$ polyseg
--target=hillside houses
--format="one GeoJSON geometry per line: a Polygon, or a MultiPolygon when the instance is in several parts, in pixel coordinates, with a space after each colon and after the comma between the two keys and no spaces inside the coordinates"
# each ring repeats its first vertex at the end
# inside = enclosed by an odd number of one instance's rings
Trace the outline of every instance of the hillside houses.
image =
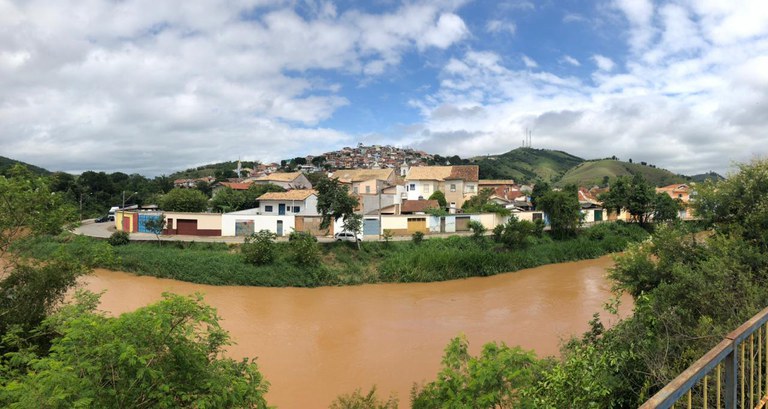
{"type": "Polygon", "coordinates": [[[450,209],[460,209],[464,202],[478,193],[479,169],[478,165],[457,165],[455,166],[410,167],[405,178],[406,184],[406,195],[408,200],[428,199],[436,190],[443,191],[450,209]]]}

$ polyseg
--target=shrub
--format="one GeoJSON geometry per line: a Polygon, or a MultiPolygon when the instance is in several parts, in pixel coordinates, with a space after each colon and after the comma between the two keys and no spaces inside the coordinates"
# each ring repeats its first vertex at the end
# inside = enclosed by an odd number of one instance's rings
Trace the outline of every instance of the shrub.
{"type": "Polygon", "coordinates": [[[116,231],[109,237],[108,241],[110,245],[114,246],[127,245],[130,241],[129,237],[129,233],[122,231],[116,231]]]}
{"type": "Polygon", "coordinates": [[[472,220],[468,222],[468,226],[472,232],[472,238],[477,241],[481,241],[486,230],[486,229],[480,221],[472,220]]]}
{"type": "Polygon", "coordinates": [[[389,229],[384,229],[383,234],[383,238],[385,242],[386,243],[384,244],[388,246],[390,242],[393,237],[393,232],[389,229]]]}
{"type": "Polygon", "coordinates": [[[419,244],[423,241],[424,237],[424,233],[419,231],[412,233],[412,241],[413,243],[418,245],[419,244]]]}
{"type": "Polygon", "coordinates": [[[289,245],[292,261],[299,265],[310,266],[318,266],[320,263],[320,250],[315,237],[306,232],[299,232],[293,231],[289,236],[289,245]]]}
{"type": "Polygon", "coordinates": [[[267,230],[262,230],[245,238],[245,242],[241,247],[241,251],[245,258],[246,262],[256,265],[263,265],[271,263],[274,261],[276,253],[274,239],[277,235],[267,230]]]}

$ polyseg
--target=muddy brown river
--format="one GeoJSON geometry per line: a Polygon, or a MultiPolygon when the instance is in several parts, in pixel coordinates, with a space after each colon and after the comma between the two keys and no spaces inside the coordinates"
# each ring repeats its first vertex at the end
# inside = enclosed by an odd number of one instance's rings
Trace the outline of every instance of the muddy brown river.
{"type": "MultiPolygon", "coordinates": [[[[312,289],[209,286],[101,270],[83,280],[85,287],[93,291],[107,290],[102,297],[101,309],[117,314],[157,301],[165,290],[181,294],[204,293],[206,302],[217,308],[224,328],[229,330],[237,344],[227,351],[233,358],[257,356],[260,369],[271,385],[267,402],[282,408],[327,408],[336,396],[361,388],[366,391],[375,383],[381,395],[397,394],[402,408],[408,405],[412,383],[435,379],[443,349],[451,338],[461,333],[466,334],[473,354],[478,352],[483,343],[496,340],[534,350],[541,355],[557,354],[559,342],[568,336],[584,332],[593,313],[599,311],[610,296],[610,284],[605,277],[606,269],[612,265],[611,257],[607,256],[599,259],[552,265],[489,277],[433,283],[364,285],[351,287],[329,287],[312,289]]],[[[621,312],[629,314],[631,300],[625,296],[621,312]]]]}

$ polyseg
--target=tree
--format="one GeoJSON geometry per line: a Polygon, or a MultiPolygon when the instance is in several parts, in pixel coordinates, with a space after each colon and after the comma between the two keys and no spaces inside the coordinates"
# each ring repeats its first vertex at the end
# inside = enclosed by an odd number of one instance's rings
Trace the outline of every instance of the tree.
{"type": "Polygon", "coordinates": [[[503,344],[489,343],[484,346],[479,356],[474,357],[469,354],[467,339],[463,336],[452,339],[446,348],[442,360],[442,367],[435,381],[420,387],[415,386],[411,393],[412,408],[417,409],[446,408],[497,408],[532,407],[522,391],[533,383],[542,366],[533,353],[524,351],[518,347],[511,348],[503,344]]]}
{"type": "Polygon", "coordinates": [[[625,210],[630,214],[633,220],[637,222],[642,226],[646,226],[653,215],[653,207],[656,196],[654,189],[640,174],[636,174],[631,179],[627,177],[619,177],[608,192],[602,194],[600,197],[606,209],[618,212],[625,210]]]}
{"type": "Polygon", "coordinates": [[[494,213],[503,216],[508,216],[511,212],[503,206],[490,200],[490,198],[494,193],[494,189],[481,189],[479,193],[468,200],[461,206],[463,211],[469,213],[494,213]]]}
{"type": "Polygon", "coordinates": [[[211,207],[216,211],[224,213],[241,210],[243,209],[246,201],[245,194],[241,191],[233,189],[229,187],[222,187],[211,200],[211,207]]]}
{"type": "MultiPolygon", "coordinates": [[[[355,233],[356,235],[362,233],[362,229],[363,219],[361,215],[353,213],[350,213],[343,216],[343,224],[342,228],[346,231],[355,233]]],[[[355,240],[358,249],[359,251],[361,247],[360,240],[355,240]]]]}
{"type": "Polygon", "coordinates": [[[436,191],[432,193],[428,199],[429,200],[436,200],[441,208],[445,208],[448,206],[446,198],[443,192],[439,190],[436,190],[436,191]]]}
{"type": "Polygon", "coordinates": [[[158,303],[113,318],[96,311],[99,296],[80,293],[77,302],[46,320],[45,330],[61,335],[54,339],[49,355],[30,358],[31,353],[20,356],[34,369],[17,378],[13,388],[6,389],[8,402],[19,408],[100,407],[168,407],[191,408],[207,407],[266,408],[265,396],[268,387],[254,360],[237,361],[222,357],[225,348],[231,344],[229,334],[220,327],[215,310],[203,303],[200,295],[186,297],[168,294],[158,303]]]}
{"type": "Polygon", "coordinates": [[[158,246],[162,245],[161,244],[160,236],[163,232],[166,226],[166,219],[164,213],[156,217],[147,218],[144,223],[145,229],[154,234],[155,234],[158,241],[158,246]]]}
{"type": "Polygon", "coordinates": [[[547,193],[552,190],[549,184],[545,182],[540,182],[535,184],[531,193],[531,202],[534,208],[534,209],[538,209],[538,200],[547,193]]]}
{"type": "Polygon", "coordinates": [[[653,221],[657,223],[660,222],[672,221],[678,219],[679,213],[684,207],[682,203],[678,199],[674,199],[666,193],[657,193],[653,205],[654,210],[653,213],[653,221]]]}
{"type": "Polygon", "coordinates": [[[188,212],[204,212],[208,207],[208,198],[201,192],[195,189],[184,189],[176,188],[164,195],[161,200],[161,204],[162,209],[167,211],[188,212]]]}
{"type": "Polygon", "coordinates": [[[350,215],[354,214],[354,210],[358,205],[358,199],[349,195],[347,186],[343,185],[336,179],[322,179],[315,187],[318,193],[318,200],[317,209],[321,213],[322,219],[320,229],[328,229],[332,223],[341,218],[348,219],[350,215]]]}
{"type": "Polygon", "coordinates": [[[580,206],[576,191],[573,187],[559,191],[550,191],[539,198],[537,209],[541,210],[547,215],[552,231],[553,236],[563,238],[575,235],[581,220],[580,206]]]}
{"type": "Polygon", "coordinates": [[[25,235],[58,234],[66,227],[77,219],[77,211],[74,206],[65,202],[64,194],[51,192],[47,180],[34,175],[21,165],[16,165],[7,172],[11,177],[0,176],[0,258],[6,254],[12,241],[25,235]]]}

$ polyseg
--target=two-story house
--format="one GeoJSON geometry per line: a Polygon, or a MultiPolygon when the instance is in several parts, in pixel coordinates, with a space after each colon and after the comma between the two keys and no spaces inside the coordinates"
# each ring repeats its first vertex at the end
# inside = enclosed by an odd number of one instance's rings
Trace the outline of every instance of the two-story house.
{"type": "Polygon", "coordinates": [[[464,202],[478,193],[479,169],[478,165],[458,165],[454,166],[438,166],[410,167],[405,178],[406,184],[406,196],[408,200],[428,199],[436,190],[440,190],[445,196],[449,208],[460,208],[464,202]]]}
{"type": "Polygon", "coordinates": [[[396,181],[394,169],[389,168],[384,169],[358,169],[338,170],[330,174],[330,178],[336,178],[340,182],[349,186],[350,193],[355,194],[371,194],[375,195],[385,187],[393,185],[396,181]]]}

